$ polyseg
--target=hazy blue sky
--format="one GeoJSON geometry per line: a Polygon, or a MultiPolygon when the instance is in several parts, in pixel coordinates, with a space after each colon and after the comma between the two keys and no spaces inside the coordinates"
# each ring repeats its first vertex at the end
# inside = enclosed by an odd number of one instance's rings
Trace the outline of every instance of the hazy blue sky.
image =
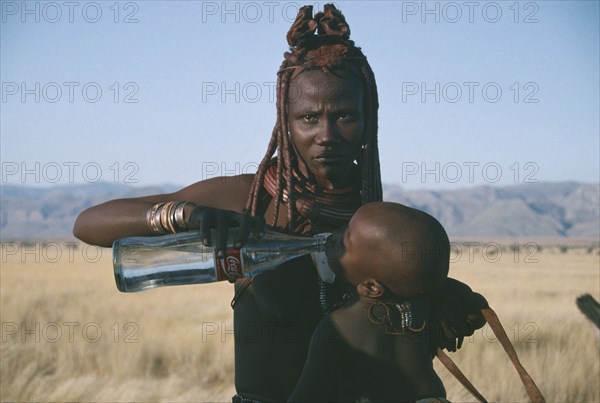
{"type": "MultiPolygon", "coordinates": [[[[2,86],[1,139],[2,183],[39,185],[100,180],[145,185],[163,183],[188,184],[214,175],[253,172],[265,151],[275,119],[274,88],[276,73],[287,45],[285,35],[300,3],[289,2],[113,1],[2,2],[1,33],[1,76],[2,86]]],[[[479,184],[504,184],[563,180],[599,182],[599,3],[595,1],[547,1],[367,2],[335,2],[347,17],[355,42],[363,48],[375,72],[380,95],[380,149],[384,182],[399,184],[409,188],[456,188],[479,184]]],[[[324,2],[310,3],[321,9],[324,2]]]]}

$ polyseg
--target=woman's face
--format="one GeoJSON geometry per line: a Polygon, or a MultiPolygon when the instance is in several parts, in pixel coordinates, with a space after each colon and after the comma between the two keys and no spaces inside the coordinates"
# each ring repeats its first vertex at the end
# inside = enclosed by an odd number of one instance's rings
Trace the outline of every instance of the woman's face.
{"type": "Polygon", "coordinates": [[[360,80],[351,73],[343,71],[333,74],[318,70],[301,72],[291,83],[289,93],[289,127],[297,155],[305,164],[299,163],[301,172],[308,176],[307,169],[314,175],[318,184],[323,188],[330,189],[348,186],[352,182],[350,177],[352,165],[358,154],[364,139],[364,91],[360,80]]]}

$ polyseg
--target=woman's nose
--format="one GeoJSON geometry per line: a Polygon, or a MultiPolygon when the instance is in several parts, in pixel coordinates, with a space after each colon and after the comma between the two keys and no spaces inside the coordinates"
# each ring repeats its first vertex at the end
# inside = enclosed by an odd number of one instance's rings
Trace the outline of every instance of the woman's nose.
{"type": "Polygon", "coordinates": [[[326,119],[323,123],[316,138],[316,144],[324,146],[333,144],[337,144],[341,142],[341,136],[339,132],[339,129],[336,123],[330,119],[326,119]]]}

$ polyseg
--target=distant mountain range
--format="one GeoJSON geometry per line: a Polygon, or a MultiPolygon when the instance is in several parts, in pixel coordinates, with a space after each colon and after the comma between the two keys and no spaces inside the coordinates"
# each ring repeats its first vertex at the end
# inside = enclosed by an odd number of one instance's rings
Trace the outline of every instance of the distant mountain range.
{"type": "MultiPolygon", "coordinates": [[[[399,202],[428,212],[440,220],[451,237],[525,237],[600,238],[600,185],[570,182],[513,185],[504,187],[481,186],[456,190],[407,190],[397,185],[384,185],[384,200],[399,202]]],[[[135,187],[119,184],[97,183],[93,184],[56,186],[52,188],[38,188],[16,185],[2,185],[0,193],[0,231],[2,240],[71,238],[73,224],[78,214],[86,208],[111,199],[171,192],[177,190],[176,186],[135,187]]]]}
{"type": "Polygon", "coordinates": [[[545,183],[525,184],[502,187],[480,186],[461,190],[439,191],[424,190],[406,191],[397,185],[384,186],[384,200],[395,201],[426,211],[438,219],[445,227],[450,237],[577,237],[598,239],[600,235],[600,185],[584,184],[573,182],[562,182],[558,183],[545,183]]]}

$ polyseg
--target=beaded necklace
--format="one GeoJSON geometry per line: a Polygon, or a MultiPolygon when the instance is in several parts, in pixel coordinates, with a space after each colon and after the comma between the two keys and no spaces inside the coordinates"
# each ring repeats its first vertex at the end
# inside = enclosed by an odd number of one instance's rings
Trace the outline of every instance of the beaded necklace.
{"type": "MultiPolygon", "coordinates": [[[[359,185],[356,184],[345,188],[337,189],[324,189],[308,180],[295,168],[293,174],[294,178],[295,206],[299,214],[304,219],[293,232],[298,232],[299,229],[310,232],[315,232],[316,227],[322,227],[337,228],[348,223],[351,217],[362,204],[362,199],[359,185]]],[[[265,175],[264,187],[271,197],[275,197],[278,189],[277,176],[277,161],[272,161],[265,175]]],[[[283,188],[283,203],[288,204],[288,190],[283,188]]]]}

